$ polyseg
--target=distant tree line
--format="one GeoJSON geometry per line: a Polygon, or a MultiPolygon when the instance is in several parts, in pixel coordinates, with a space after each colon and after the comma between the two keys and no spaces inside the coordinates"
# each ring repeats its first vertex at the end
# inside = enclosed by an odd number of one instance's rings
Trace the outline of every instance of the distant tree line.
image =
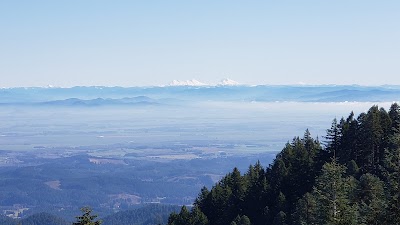
{"type": "Polygon", "coordinates": [[[400,224],[400,106],[394,102],[388,111],[373,105],[366,113],[362,113],[356,118],[353,112],[347,118],[333,119],[332,126],[328,129],[323,143],[311,137],[310,133],[307,129],[302,137],[296,137],[282,149],[272,164],[265,168],[258,162],[250,166],[246,172],[242,175],[236,167],[209,190],[205,186],[200,192],[191,210],[183,206],[179,213],[172,213],[168,220],[168,225],[262,225],[266,224],[277,225],[305,225],[400,224]]]}
{"type": "Polygon", "coordinates": [[[3,225],[71,225],[71,223],[69,223],[63,219],[53,215],[46,213],[42,212],[44,213],[40,213],[34,214],[26,218],[22,219],[18,219],[18,220],[14,219],[4,216],[0,216],[0,224],[3,225]]]}
{"type": "Polygon", "coordinates": [[[179,212],[180,207],[175,205],[149,204],[136,209],[127,210],[119,212],[106,216],[101,219],[100,220],[90,207],[85,207],[81,208],[81,215],[75,217],[75,222],[69,222],[61,218],[48,213],[37,213],[22,219],[13,219],[6,216],[0,216],[0,225],[151,225],[166,224],[168,217],[171,212],[179,212]]]}

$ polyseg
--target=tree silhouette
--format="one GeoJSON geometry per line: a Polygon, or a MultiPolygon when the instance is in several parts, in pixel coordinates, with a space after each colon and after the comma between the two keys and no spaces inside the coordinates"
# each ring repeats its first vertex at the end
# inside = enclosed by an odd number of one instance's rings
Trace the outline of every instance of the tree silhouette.
{"type": "Polygon", "coordinates": [[[86,206],[86,207],[81,208],[81,210],[83,214],[82,216],[78,216],[76,217],[77,221],[78,222],[74,222],[73,225],[99,225],[103,222],[100,220],[95,221],[95,219],[99,216],[95,215],[92,215],[92,210],[91,208],[86,206]]]}

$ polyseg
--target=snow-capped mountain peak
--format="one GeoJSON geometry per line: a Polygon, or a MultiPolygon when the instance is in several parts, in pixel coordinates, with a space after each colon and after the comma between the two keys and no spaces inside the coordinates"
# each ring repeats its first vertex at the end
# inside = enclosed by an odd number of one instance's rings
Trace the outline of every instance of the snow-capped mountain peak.
{"type": "Polygon", "coordinates": [[[228,78],[226,78],[217,83],[211,84],[201,82],[195,79],[187,80],[174,80],[167,86],[233,86],[240,85],[238,82],[228,78]]]}
{"type": "Polygon", "coordinates": [[[168,85],[171,86],[207,86],[208,84],[200,82],[200,81],[193,79],[184,81],[180,80],[174,80],[168,85]]]}
{"type": "Polygon", "coordinates": [[[222,80],[218,83],[218,85],[225,86],[235,86],[240,84],[238,82],[228,78],[226,78],[222,80]]]}

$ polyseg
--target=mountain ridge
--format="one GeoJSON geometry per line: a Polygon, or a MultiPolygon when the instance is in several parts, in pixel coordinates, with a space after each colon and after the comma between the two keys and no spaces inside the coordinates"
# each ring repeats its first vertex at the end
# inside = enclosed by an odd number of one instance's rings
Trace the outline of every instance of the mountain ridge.
{"type": "MultiPolygon", "coordinates": [[[[88,87],[80,86],[69,88],[22,88],[0,89],[0,104],[29,104],[33,103],[38,104],[50,104],[63,103],[60,101],[81,101],[76,104],[100,105],[103,98],[105,104],[127,104],[129,100],[142,97],[144,102],[148,104],[163,103],[166,99],[170,99],[169,103],[184,101],[196,102],[207,101],[229,101],[250,102],[254,101],[267,102],[283,101],[290,102],[344,102],[348,101],[361,102],[393,102],[399,100],[400,92],[400,87],[392,86],[377,86],[373,87],[361,86],[297,86],[255,86],[233,85],[211,86],[184,86],[144,87],[88,87]]],[[[226,80],[227,85],[234,81],[226,80]]],[[[131,100],[137,103],[137,100],[131,100]]]]}

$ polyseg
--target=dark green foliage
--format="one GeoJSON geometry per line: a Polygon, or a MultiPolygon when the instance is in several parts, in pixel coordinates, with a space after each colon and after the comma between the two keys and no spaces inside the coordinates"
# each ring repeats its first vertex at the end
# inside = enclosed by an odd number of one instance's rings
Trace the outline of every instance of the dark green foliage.
{"type": "Polygon", "coordinates": [[[272,225],[286,225],[286,214],[282,211],[280,211],[275,217],[272,223],[272,225]]]}
{"type": "Polygon", "coordinates": [[[186,206],[182,206],[181,210],[179,214],[175,213],[171,214],[168,220],[168,224],[175,225],[186,225],[190,224],[195,225],[208,225],[209,223],[208,219],[207,218],[203,212],[196,206],[192,208],[191,212],[190,213],[186,206]]]}
{"type": "Polygon", "coordinates": [[[296,210],[293,215],[293,219],[295,222],[295,224],[305,225],[306,224],[316,224],[317,222],[317,201],[315,196],[309,193],[306,193],[297,203],[296,210]]]}
{"type": "Polygon", "coordinates": [[[192,209],[190,216],[190,224],[197,225],[205,225],[209,224],[208,221],[208,220],[204,213],[196,206],[192,209]]]}
{"type": "Polygon", "coordinates": [[[357,177],[359,173],[359,168],[357,164],[354,160],[350,160],[352,161],[347,162],[347,167],[346,174],[352,176],[357,177]]]}
{"type": "Polygon", "coordinates": [[[392,124],[392,131],[391,129],[392,134],[397,133],[400,131],[400,106],[396,103],[395,103],[391,105],[389,112],[389,116],[391,120],[392,124]]]}
{"type": "MultiPolygon", "coordinates": [[[[246,216],[252,224],[265,224],[266,222],[281,221],[279,222],[286,225],[286,220],[289,220],[296,207],[296,203],[306,192],[310,192],[314,184],[314,178],[322,164],[316,160],[322,150],[320,143],[312,138],[307,130],[303,138],[294,138],[292,143],[288,143],[284,149],[277,157],[275,161],[270,167],[265,170],[258,161],[255,165],[250,166],[247,172],[242,176],[237,168],[236,168],[217,183],[210,191],[204,187],[195,202],[195,204],[205,215],[211,224],[221,225],[237,223],[237,217],[246,216]]],[[[185,210],[179,214],[171,214],[169,224],[179,224],[186,215],[185,210]]]]}
{"type": "MultiPolygon", "coordinates": [[[[318,141],[313,139],[307,129],[302,138],[296,137],[283,148],[271,165],[264,169],[259,162],[250,166],[247,172],[242,175],[236,168],[222,179],[210,190],[204,187],[195,202],[196,214],[203,212],[210,225],[218,225],[229,224],[233,225],[244,224],[262,225],[267,224],[307,225],[400,224],[400,108],[397,104],[393,104],[388,112],[377,106],[373,106],[365,113],[360,114],[356,120],[352,112],[347,119],[333,120],[331,128],[327,130],[326,140],[324,147],[318,141]]],[[[193,213],[182,211],[180,214],[171,214],[168,224],[194,224],[191,218],[193,213]]]]}
{"type": "Polygon", "coordinates": [[[377,221],[381,221],[384,217],[385,210],[386,204],[385,199],[384,184],[379,178],[374,175],[368,173],[361,176],[358,185],[357,184],[356,196],[355,196],[359,206],[360,219],[359,224],[376,224],[377,221]]]}
{"type": "Polygon", "coordinates": [[[89,207],[82,207],[81,210],[83,214],[81,216],[77,216],[76,219],[77,221],[72,224],[75,225],[98,225],[102,224],[102,222],[101,220],[97,220],[96,222],[97,215],[92,215],[92,209],[89,207]]]}
{"type": "Polygon", "coordinates": [[[351,194],[354,190],[354,183],[351,177],[345,177],[344,175],[346,170],[345,166],[339,164],[334,157],[331,163],[327,163],[323,166],[321,175],[317,178],[315,186],[312,194],[315,199],[317,212],[316,220],[317,224],[338,224],[357,224],[357,207],[355,203],[351,202],[351,194]]]}
{"type": "Polygon", "coordinates": [[[150,204],[140,208],[123,211],[110,215],[106,217],[102,218],[103,222],[103,225],[131,225],[135,224],[139,225],[150,225],[163,224],[167,223],[169,214],[173,212],[179,212],[180,208],[179,206],[169,205],[154,204],[150,204]]]}
{"type": "Polygon", "coordinates": [[[250,219],[245,215],[241,216],[237,215],[234,221],[231,222],[230,225],[251,225],[250,219]]]}
{"type": "Polygon", "coordinates": [[[340,145],[340,140],[342,136],[341,127],[337,122],[337,121],[336,117],[332,122],[331,128],[327,130],[327,134],[325,137],[326,141],[327,139],[326,146],[326,150],[332,155],[336,157],[337,156],[335,155],[340,153],[339,149],[340,145]]]}
{"type": "Polygon", "coordinates": [[[362,171],[371,173],[376,174],[380,171],[383,160],[384,154],[384,150],[387,144],[386,142],[386,138],[390,129],[391,124],[390,119],[387,113],[384,109],[379,109],[378,106],[374,106],[367,112],[369,113],[360,115],[359,120],[359,130],[358,134],[359,139],[358,158],[357,164],[361,167],[362,171]]]}
{"type": "Polygon", "coordinates": [[[386,150],[385,159],[385,176],[384,178],[386,182],[386,187],[389,193],[387,193],[388,197],[387,202],[387,211],[386,216],[387,222],[392,222],[396,224],[400,224],[400,163],[400,134],[398,130],[390,137],[389,142],[389,146],[386,150]]]}

